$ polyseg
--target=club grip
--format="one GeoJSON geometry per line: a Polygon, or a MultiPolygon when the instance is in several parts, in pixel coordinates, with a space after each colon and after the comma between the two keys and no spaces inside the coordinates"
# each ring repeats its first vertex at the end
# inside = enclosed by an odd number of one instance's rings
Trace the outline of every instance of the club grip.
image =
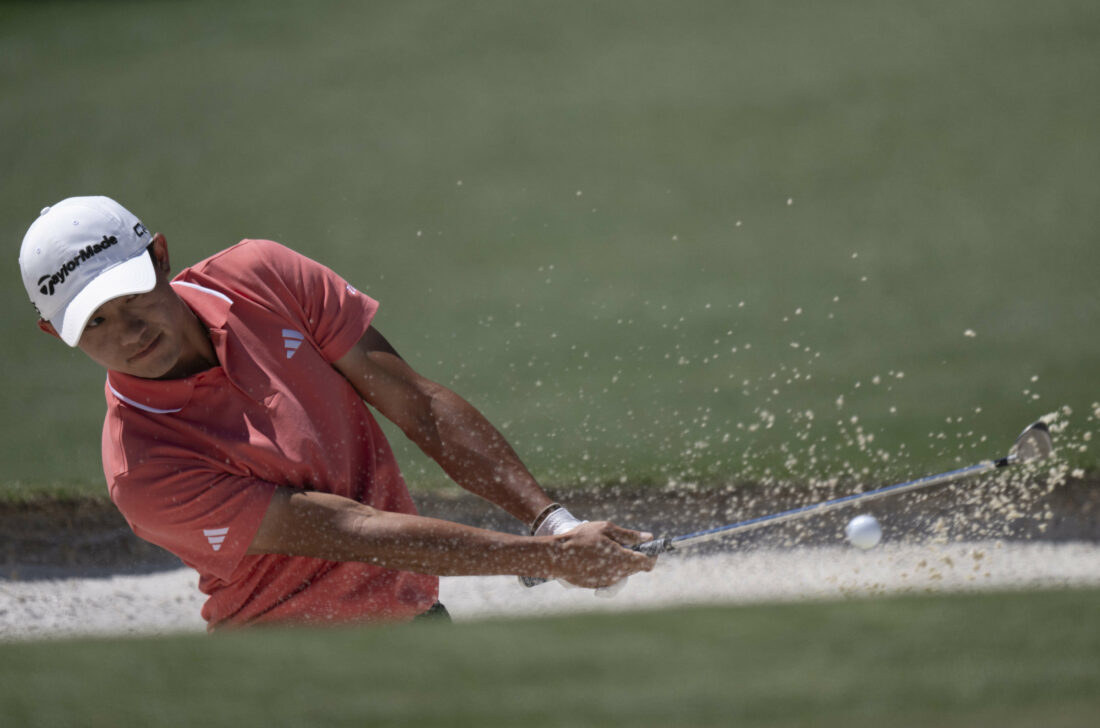
{"type": "Polygon", "coordinates": [[[672,540],[668,538],[655,539],[638,545],[632,549],[648,556],[654,556],[673,550],[672,540]]]}
{"type": "MultiPolygon", "coordinates": [[[[673,550],[671,539],[667,538],[661,538],[646,542],[633,547],[632,549],[648,556],[654,557],[662,553],[673,550]]],[[[530,588],[547,582],[549,579],[538,577],[521,576],[517,578],[523,586],[530,588]]]]}

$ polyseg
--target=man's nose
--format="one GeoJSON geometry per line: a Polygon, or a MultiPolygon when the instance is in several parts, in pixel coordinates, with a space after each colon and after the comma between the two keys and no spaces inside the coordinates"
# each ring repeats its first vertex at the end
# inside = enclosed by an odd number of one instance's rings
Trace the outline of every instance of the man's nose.
{"type": "Polygon", "coordinates": [[[143,337],[146,327],[146,323],[142,317],[127,315],[123,317],[122,325],[122,344],[131,344],[138,343],[143,337]]]}

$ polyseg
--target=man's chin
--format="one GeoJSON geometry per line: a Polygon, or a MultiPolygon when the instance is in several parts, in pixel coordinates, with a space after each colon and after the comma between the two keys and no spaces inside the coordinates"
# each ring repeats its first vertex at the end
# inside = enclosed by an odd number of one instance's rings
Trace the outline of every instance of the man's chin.
{"type": "Polygon", "coordinates": [[[139,362],[132,362],[129,366],[131,375],[141,378],[150,379],[164,379],[177,378],[173,374],[178,364],[177,357],[172,357],[168,351],[163,351],[154,356],[139,362]]]}

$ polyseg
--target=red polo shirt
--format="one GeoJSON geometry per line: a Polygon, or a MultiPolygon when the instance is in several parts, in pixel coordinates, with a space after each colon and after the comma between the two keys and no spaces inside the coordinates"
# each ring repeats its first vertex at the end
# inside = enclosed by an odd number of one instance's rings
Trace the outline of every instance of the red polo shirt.
{"type": "Polygon", "coordinates": [[[360,396],[331,363],[344,355],[367,330],[378,304],[323,266],[271,241],[247,240],[180,273],[171,285],[208,329],[220,366],[183,379],[158,381],[109,372],[106,387],[107,412],[101,447],[110,496],[137,535],[170,551],[200,573],[199,589],[209,596],[202,611],[210,629],[264,622],[349,622],[408,618],[429,608],[436,598],[439,579],[360,563],[246,553],[277,485],[335,493],[386,511],[416,513],[388,442],[360,396]]]}

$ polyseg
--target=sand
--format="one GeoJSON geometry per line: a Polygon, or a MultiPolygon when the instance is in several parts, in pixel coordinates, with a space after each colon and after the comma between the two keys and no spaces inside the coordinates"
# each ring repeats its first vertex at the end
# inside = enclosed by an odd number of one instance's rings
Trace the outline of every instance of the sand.
{"type": "MultiPolygon", "coordinates": [[[[441,579],[441,596],[456,622],[582,612],[651,609],[682,605],[755,603],[872,598],[889,595],[1100,586],[1100,544],[1089,542],[1051,543],[980,541],[959,543],[886,543],[866,552],[842,545],[824,547],[766,548],[695,555],[674,553],[663,556],[654,572],[634,576],[615,596],[601,598],[592,592],[549,583],[529,590],[510,577],[466,577],[441,579]]],[[[0,641],[31,640],[91,636],[106,637],[205,632],[200,613],[203,597],[196,588],[197,576],[187,568],[140,574],[70,574],[45,571],[0,579],[0,641]]]]}

